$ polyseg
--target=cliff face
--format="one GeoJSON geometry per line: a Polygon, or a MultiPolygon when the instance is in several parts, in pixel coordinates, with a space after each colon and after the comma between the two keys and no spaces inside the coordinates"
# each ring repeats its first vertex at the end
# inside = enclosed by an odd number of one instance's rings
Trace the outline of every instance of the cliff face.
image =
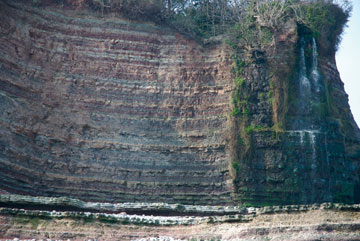
{"type": "Polygon", "coordinates": [[[82,199],[115,202],[136,201],[220,204],[229,203],[232,184],[228,168],[228,159],[225,146],[228,128],[226,115],[229,111],[229,94],[231,90],[229,55],[220,45],[213,45],[202,47],[197,43],[171,31],[151,24],[131,22],[117,18],[105,18],[92,16],[89,12],[58,11],[54,8],[32,8],[22,3],[7,1],[1,3],[1,129],[0,150],[1,188],[11,192],[35,195],[59,195],[77,197],[82,199]]]}
{"type": "Polygon", "coordinates": [[[325,202],[360,202],[359,191],[360,134],[351,114],[333,56],[328,56],[320,44],[299,26],[290,21],[276,34],[276,43],[259,51],[245,50],[244,82],[239,97],[246,94],[247,115],[232,116],[234,93],[237,89],[232,72],[231,49],[216,41],[202,45],[162,26],[146,23],[133,22],[113,16],[100,17],[80,7],[81,12],[52,6],[36,8],[17,1],[1,1],[0,6],[0,109],[0,188],[7,192],[40,196],[68,196],[88,201],[111,202],[157,202],[216,205],[232,204],[259,205],[325,202]]]}
{"type": "Polygon", "coordinates": [[[232,139],[236,142],[233,146],[236,194],[240,203],[247,205],[264,205],[334,202],[359,203],[359,195],[360,133],[350,111],[346,94],[336,66],[334,55],[319,42],[305,26],[299,25],[292,21],[287,21],[276,34],[274,45],[265,47],[260,50],[246,50],[243,58],[242,75],[244,79],[233,98],[235,109],[241,103],[246,103],[240,108],[247,108],[245,112],[233,118],[232,139]]]}

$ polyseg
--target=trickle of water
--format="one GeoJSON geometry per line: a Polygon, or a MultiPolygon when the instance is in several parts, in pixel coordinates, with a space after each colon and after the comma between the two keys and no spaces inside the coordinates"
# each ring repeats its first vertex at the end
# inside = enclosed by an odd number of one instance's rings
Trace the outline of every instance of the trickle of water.
{"type": "Polygon", "coordinates": [[[312,67],[311,76],[314,82],[316,89],[317,92],[319,92],[319,84],[320,74],[318,70],[318,55],[317,46],[315,38],[313,38],[312,49],[312,67]]]}
{"type": "Polygon", "coordinates": [[[314,131],[309,131],[310,139],[310,141],[312,149],[312,159],[313,165],[317,166],[315,165],[316,159],[316,136],[314,131]]]}
{"type": "Polygon", "coordinates": [[[307,76],[305,57],[305,52],[304,47],[305,43],[303,38],[302,37],[300,44],[301,45],[300,50],[300,55],[299,72],[300,86],[301,84],[300,89],[302,96],[307,98],[310,97],[311,93],[310,90],[311,86],[310,81],[307,76]]]}
{"type": "Polygon", "coordinates": [[[310,138],[310,143],[314,154],[313,155],[315,158],[312,159],[316,159],[316,138],[316,134],[318,134],[321,132],[318,130],[290,130],[292,131],[287,131],[288,133],[295,134],[300,136],[300,142],[303,146],[305,142],[305,135],[307,132],[310,138]]]}
{"type": "Polygon", "coordinates": [[[300,131],[300,142],[303,147],[304,144],[304,140],[305,132],[304,131],[300,131]]]}

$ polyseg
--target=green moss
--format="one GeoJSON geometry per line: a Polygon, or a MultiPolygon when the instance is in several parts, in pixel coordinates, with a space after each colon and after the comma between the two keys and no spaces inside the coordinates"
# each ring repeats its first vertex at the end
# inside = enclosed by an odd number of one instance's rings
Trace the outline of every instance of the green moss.
{"type": "Polygon", "coordinates": [[[245,64],[241,58],[240,56],[235,53],[232,56],[233,62],[232,69],[232,73],[237,77],[241,78],[241,76],[243,73],[245,64]]]}
{"type": "Polygon", "coordinates": [[[27,225],[31,225],[33,229],[36,229],[38,226],[40,222],[40,218],[39,217],[35,217],[29,216],[18,215],[15,220],[16,223],[27,225]]]}
{"type": "Polygon", "coordinates": [[[248,207],[261,207],[278,205],[282,203],[284,203],[283,197],[277,197],[273,196],[271,197],[256,197],[250,198],[252,197],[243,198],[245,197],[240,197],[241,206],[248,207]]]}
{"type": "MultiPolygon", "coordinates": [[[[99,222],[105,223],[112,224],[119,222],[119,220],[114,217],[111,216],[101,215],[98,218],[99,222]]],[[[129,218],[126,218],[120,222],[123,224],[129,224],[130,222],[129,218]]]]}
{"type": "MultiPolygon", "coordinates": [[[[208,223],[212,224],[216,222],[215,221],[213,217],[211,216],[210,215],[208,223]]],[[[192,239],[191,238],[191,240],[192,240],[192,239]]]]}
{"type": "Polygon", "coordinates": [[[267,128],[261,125],[259,125],[255,127],[255,131],[257,132],[266,131],[270,129],[268,128],[267,128]]]}
{"type": "Polygon", "coordinates": [[[239,166],[238,161],[234,160],[232,163],[232,165],[233,169],[237,171],[239,168],[239,166]]]}
{"type": "Polygon", "coordinates": [[[241,115],[241,113],[239,109],[234,107],[234,108],[231,113],[232,116],[236,117],[241,115]]]}
{"type": "Polygon", "coordinates": [[[244,115],[249,115],[250,113],[250,112],[245,106],[242,110],[241,114],[244,115]]]}
{"type": "Polygon", "coordinates": [[[276,133],[273,134],[276,134],[280,132],[283,132],[284,131],[280,124],[281,123],[275,123],[272,127],[271,129],[276,133]]]}
{"type": "Polygon", "coordinates": [[[272,81],[270,81],[269,84],[270,89],[273,90],[274,90],[275,86],[274,82],[272,81]]]}
{"type": "Polygon", "coordinates": [[[261,38],[260,40],[262,45],[266,45],[270,44],[273,40],[273,33],[271,29],[266,27],[261,27],[260,30],[260,35],[261,33],[260,38],[261,38]]]}
{"type": "Polygon", "coordinates": [[[184,212],[186,208],[185,207],[184,205],[178,204],[175,209],[176,211],[180,212],[184,212]]]}
{"type": "Polygon", "coordinates": [[[263,101],[265,99],[265,95],[262,91],[260,94],[259,92],[259,97],[258,97],[260,101],[263,101]]]}
{"type": "Polygon", "coordinates": [[[273,90],[272,89],[270,90],[269,91],[267,94],[268,101],[271,105],[273,102],[273,90]]]}
{"type": "Polygon", "coordinates": [[[242,91],[243,86],[245,85],[245,81],[243,78],[237,77],[236,82],[236,89],[234,93],[233,94],[232,101],[233,105],[233,109],[231,113],[232,116],[237,117],[241,116],[242,115],[249,115],[248,104],[248,98],[242,91]]]}
{"type": "Polygon", "coordinates": [[[244,127],[246,128],[244,129],[246,133],[246,134],[250,134],[254,132],[255,128],[253,125],[249,125],[251,126],[244,127]]]}
{"type": "Polygon", "coordinates": [[[351,7],[348,6],[343,9],[336,5],[325,1],[317,1],[319,2],[308,4],[302,5],[302,10],[304,13],[303,20],[307,27],[308,27],[312,30],[313,36],[317,38],[322,45],[324,51],[322,51],[324,55],[331,54],[335,52],[341,39],[341,34],[349,16],[350,16],[351,7]]]}
{"type": "Polygon", "coordinates": [[[256,126],[250,125],[248,127],[247,125],[244,129],[244,130],[246,134],[250,134],[254,132],[259,132],[272,130],[269,128],[265,127],[261,125],[256,126]]]}
{"type": "Polygon", "coordinates": [[[237,140],[237,145],[239,146],[243,146],[244,145],[244,141],[240,135],[238,135],[237,140]]]}
{"type": "Polygon", "coordinates": [[[236,76],[236,85],[240,87],[243,87],[245,83],[245,82],[244,78],[238,76],[237,78],[236,76]]]}

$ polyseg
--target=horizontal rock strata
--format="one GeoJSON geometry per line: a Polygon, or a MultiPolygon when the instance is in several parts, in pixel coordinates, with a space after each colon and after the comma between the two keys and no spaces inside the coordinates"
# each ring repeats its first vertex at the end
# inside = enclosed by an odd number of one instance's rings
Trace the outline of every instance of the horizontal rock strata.
{"type": "Polygon", "coordinates": [[[1,1],[0,7],[0,188],[15,193],[50,196],[69,196],[85,200],[113,202],[162,202],[190,204],[224,204],[231,203],[232,184],[228,168],[228,155],[226,151],[227,114],[229,110],[229,95],[231,91],[229,55],[221,46],[211,44],[204,47],[169,30],[150,24],[135,23],[117,18],[96,17],[92,12],[59,11],[55,8],[34,8],[18,1],[1,1]]]}
{"type": "Polygon", "coordinates": [[[260,208],[248,208],[247,213],[235,215],[196,217],[184,217],[174,216],[170,217],[118,214],[90,213],[79,212],[33,211],[17,209],[0,208],[0,239],[7,239],[17,237],[42,239],[46,238],[80,240],[88,239],[107,240],[151,240],[191,240],[325,240],[358,240],[360,236],[360,209],[359,205],[346,205],[347,211],[342,210],[343,205],[321,204],[323,205],[291,206],[277,207],[277,212],[269,211],[275,209],[270,207],[260,208]]]}
{"type": "Polygon", "coordinates": [[[0,7],[0,192],[38,196],[75,198],[87,202],[112,203],[158,203],[217,206],[225,205],[260,206],[331,202],[360,203],[360,132],[352,117],[345,92],[333,56],[324,53],[323,43],[308,29],[292,19],[283,23],[274,33],[274,44],[254,45],[234,50],[221,43],[222,35],[200,44],[164,26],[125,19],[109,12],[104,15],[91,11],[85,1],[69,1],[64,5],[52,0],[34,8],[34,1],[2,0],[0,7]]]}
{"type": "Polygon", "coordinates": [[[320,209],[360,212],[360,204],[355,204],[351,205],[347,204],[325,203],[321,204],[303,205],[268,206],[259,208],[235,206],[213,206],[191,205],[186,205],[162,203],[102,203],[86,202],[76,199],[62,197],[58,198],[54,197],[35,197],[19,195],[0,195],[0,206],[16,207],[24,207],[35,210],[40,207],[46,210],[54,209],[57,210],[62,209],[95,212],[118,213],[133,213],[170,214],[189,216],[189,215],[204,216],[218,215],[219,216],[267,214],[290,212],[301,212],[320,209]]]}

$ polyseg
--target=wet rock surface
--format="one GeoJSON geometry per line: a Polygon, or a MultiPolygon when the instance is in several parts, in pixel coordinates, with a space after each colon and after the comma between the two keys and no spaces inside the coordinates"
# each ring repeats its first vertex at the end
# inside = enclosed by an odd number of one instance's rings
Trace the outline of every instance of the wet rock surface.
{"type": "Polygon", "coordinates": [[[240,203],[250,206],[257,206],[287,204],[304,204],[328,202],[360,203],[359,194],[360,132],[352,116],[348,103],[348,99],[336,67],[335,58],[318,53],[318,49],[321,44],[310,34],[305,32],[304,27],[293,21],[287,21],[280,29],[276,36],[276,46],[266,47],[260,52],[255,50],[247,50],[243,58],[242,77],[244,81],[241,87],[241,91],[238,95],[246,109],[246,113],[237,116],[231,132],[235,143],[234,151],[233,164],[236,174],[235,183],[236,195],[240,203]],[[282,36],[287,36],[286,42],[282,36]]]}

